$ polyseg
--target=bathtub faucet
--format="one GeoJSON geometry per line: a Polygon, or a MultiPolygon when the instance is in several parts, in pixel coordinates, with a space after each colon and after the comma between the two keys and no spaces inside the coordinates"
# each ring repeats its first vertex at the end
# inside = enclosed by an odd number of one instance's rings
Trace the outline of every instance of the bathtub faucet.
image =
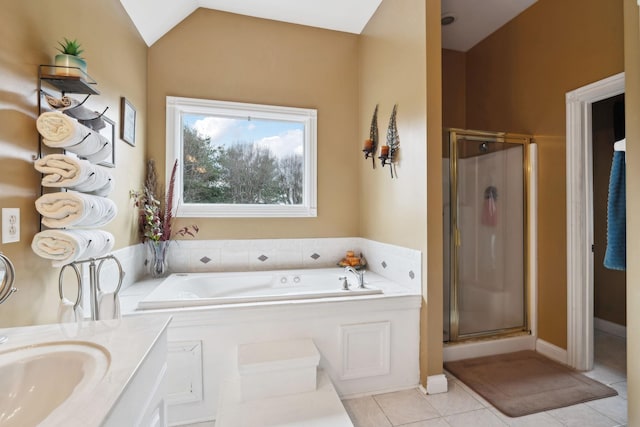
{"type": "Polygon", "coordinates": [[[361,288],[365,288],[364,283],[364,270],[359,271],[355,269],[351,266],[347,266],[346,268],[345,266],[345,273],[349,273],[349,272],[355,275],[357,279],[358,287],[361,288]]]}

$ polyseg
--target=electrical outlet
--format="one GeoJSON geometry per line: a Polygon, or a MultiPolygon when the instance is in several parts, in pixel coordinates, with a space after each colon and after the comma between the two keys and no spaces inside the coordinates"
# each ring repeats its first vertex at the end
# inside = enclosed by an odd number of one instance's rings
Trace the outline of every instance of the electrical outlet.
{"type": "Polygon", "coordinates": [[[2,208],[2,244],[8,243],[19,242],[20,238],[20,208],[2,208]]]}

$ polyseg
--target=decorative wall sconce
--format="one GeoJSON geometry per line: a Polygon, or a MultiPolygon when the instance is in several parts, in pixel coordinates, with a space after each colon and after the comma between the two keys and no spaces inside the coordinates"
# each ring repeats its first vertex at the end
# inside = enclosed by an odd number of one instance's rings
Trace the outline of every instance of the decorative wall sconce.
{"type": "Polygon", "coordinates": [[[390,168],[391,178],[397,177],[397,171],[395,171],[395,164],[397,160],[397,156],[400,142],[396,123],[397,103],[393,108],[387,131],[387,145],[381,147],[379,158],[383,167],[388,164],[390,168]]]}
{"type": "Polygon", "coordinates": [[[370,128],[370,134],[369,139],[365,140],[365,144],[363,150],[362,150],[365,154],[365,159],[372,158],[373,167],[375,170],[375,153],[377,149],[378,141],[378,132],[377,119],[378,105],[376,105],[373,115],[370,128]]]}

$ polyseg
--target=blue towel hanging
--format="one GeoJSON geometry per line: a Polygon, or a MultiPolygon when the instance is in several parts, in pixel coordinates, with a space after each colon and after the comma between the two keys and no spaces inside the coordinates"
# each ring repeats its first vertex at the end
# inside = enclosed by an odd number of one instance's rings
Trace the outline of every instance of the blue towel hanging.
{"type": "Polygon", "coordinates": [[[607,244],[604,261],[604,266],[609,269],[618,270],[626,270],[626,200],[625,151],[614,151],[609,185],[607,223],[607,244]]]}

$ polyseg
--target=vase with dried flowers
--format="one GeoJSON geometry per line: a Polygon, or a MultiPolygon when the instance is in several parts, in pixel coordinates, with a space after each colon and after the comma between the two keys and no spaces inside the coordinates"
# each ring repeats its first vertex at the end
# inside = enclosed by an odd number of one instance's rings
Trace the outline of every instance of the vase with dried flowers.
{"type": "MultiPolygon", "coordinates": [[[[167,276],[168,271],[167,252],[169,244],[174,236],[172,229],[174,201],[174,188],[178,162],[174,163],[164,201],[164,210],[157,196],[157,174],[154,160],[150,159],[147,163],[147,173],[143,190],[137,191],[130,191],[130,196],[134,202],[134,206],[138,208],[139,230],[141,234],[143,243],[146,245],[148,254],[147,265],[150,275],[155,278],[167,276]]],[[[195,237],[199,230],[198,225],[189,225],[176,230],[174,235],[195,237]]]]}

